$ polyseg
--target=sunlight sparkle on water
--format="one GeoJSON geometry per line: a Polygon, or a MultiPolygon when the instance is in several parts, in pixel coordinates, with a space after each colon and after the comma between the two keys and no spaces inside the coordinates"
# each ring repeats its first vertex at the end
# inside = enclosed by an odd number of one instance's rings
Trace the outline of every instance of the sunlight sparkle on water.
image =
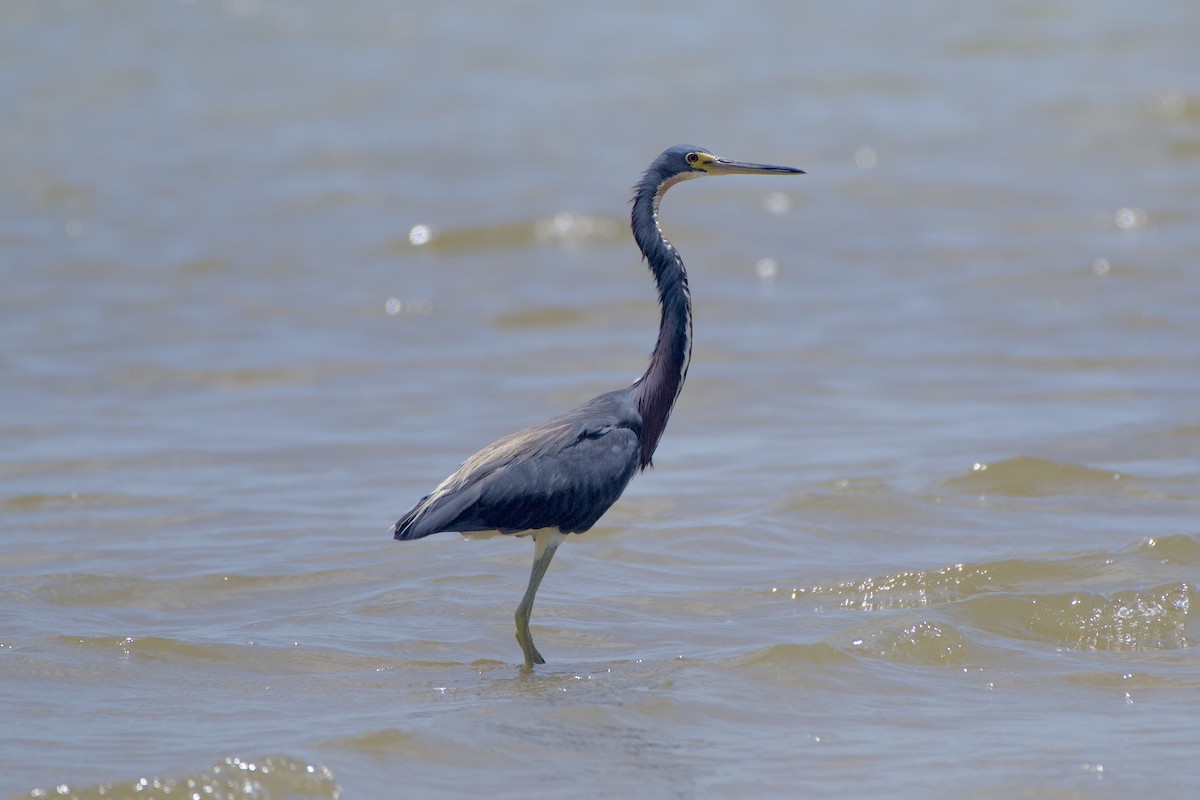
{"type": "Polygon", "coordinates": [[[861,169],[870,169],[874,167],[878,164],[878,152],[872,147],[864,145],[856,149],[854,155],[855,164],[861,169]]]}
{"type": "Polygon", "coordinates": [[[534,226],[534,237],[541,242],[556,242],[572,244],[585,239],[608,238],[618,236],[622,226],[613,220],[589,215],[566,212],[559,212],[548,218],[537,221],[534,226]]]}
{"type": "Polygon", "coordinates": [[[768,257],[760,259],[755,266],[756,273],[759,279],[765,281],[771,281],[777,276],[779,266],[776,260],[768,257]]]}
{"type": "Polygon", "coordinates": [[[1157,98],[1157,110],[1161,115],[1174,118],[1182,116],[1187,106],[1187,97],[1183,92],[1177,91],[1169,91],[1164,93],[1157,98]]]}
{"type": "Polygon", "coordinates": [[[416,224],[410,229],[408,237],[411,244],[415,246],[422,246],[429,243],[434,238],[434,230],[431,226],[424,224],[416,224]]]}
{"type": "Polygon", "coordinates": [[[1147,213],[1144,209],[1138,208],[1121,208],[1114,214],[1114,220],[1117,227],[1123,230],[1130,230],[1144,227],[1147,220],[1147,213]]]}
{"type": "Polygon", "coordinates": [[[391,316],[427,316],[432,313],[433,305],[431,301],[422,299],[403,301],[395,297],[390,297],[385,303],[385,313],[391,316]]]}
{"type": "Polygon", "coordinates": [[[764,209],[769,213],[777,215],[782,215],[787,213],[792,207],[792,201],[789,195],[781,191],[771,191],[764,196],[763,205],[764,209]]]}

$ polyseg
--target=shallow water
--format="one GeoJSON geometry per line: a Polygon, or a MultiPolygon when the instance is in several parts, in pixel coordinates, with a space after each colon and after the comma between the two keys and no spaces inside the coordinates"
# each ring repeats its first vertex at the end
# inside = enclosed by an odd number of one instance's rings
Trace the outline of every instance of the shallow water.
{"type": "Polygon", "coordinates": [[[1196,785],[1200,674],[1193,606],[1200,573],[1200,281],[1200,58],[1196,4],[1033,3],[783,6],[620,4],[581,9],[512,4],[176,3],[7,2],[0,11],[0,332],[0,476],[0,797],[525,797],[1182,797],[1196,785]],[[532,627],[547,665],[522,675],[511,623],[533,551],[527,539],[390,541],[385,528],[477,447],[639,375],[657,327],[651,284],[626,232],[628,187],[658,150],[688,140],[733,157],[803,166],[809,176],[695,182],[671,191],[662,222],[689,265],[696,316],[695,355],[687,385],[654,462],[592,532],[566,541],[540,590],[532,627]]]}

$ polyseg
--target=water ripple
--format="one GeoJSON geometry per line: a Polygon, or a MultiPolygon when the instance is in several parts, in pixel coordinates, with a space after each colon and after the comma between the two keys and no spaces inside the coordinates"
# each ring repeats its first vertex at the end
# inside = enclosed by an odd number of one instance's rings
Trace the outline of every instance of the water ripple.
{"type": "Polygon", "coordinates": [[[1117,482],[1130,481],[1129,476],[1109,470],[1100,470],[1080,465],[1022,456],[990,464],[978,463],[967,474],[945,480],[945,486],[983,495],[989,494],[1020,497],[1039,497],[1088,494],[1109,494],[1122,488],[1117,482]]]}
{"type": "Polygon", "coordinates": [[[1187,621],[1194,590],[1188,583],[1173,583],[1142,590],[1127,590],[1106,594],[1091,592],[982,596],[967,602],[960,610],[964,617],[983,629],[1017,639],[1047,642],[1068,650],[1084,651],[1133,652],[1184,649],[1193,645],[1187,634],[1187,621]]]}
{"type": "MultiPolygon", "coordinates": [[[[1144,572],[1145,560],[1189,570],[1200,556],[1200,545],[1195,537],[1177,536],[1147,540],[1119,553],[1089,552],[1036,559],[1016,559],[974,564],[957,564],[790,590],[790,599],[810,601],[815,609],[875,613],[938,608],[985,634],[1026,641],[1047,642],[1068,650],[1123,652],[1182,649],[1194,646],[1186,628],[1195,589],[1192,580],[1184,579],[1133,589],[1119,583],[1144,572]],[[1103,579],[1117,584],[1111,590],[1099,591],[1094,586],[1103,579]]],[[[967,647],[968,639],[944,620],[900,618],[850,629],[851,652],[886,653],[924,663],[935,652],[937,661],[967,647]]]]}
{"type": "Polygon", "coordinates": [[[277,755],[258,758],[228,757],[207,769],[175,777],[145,777],[80,787],[62,784],[49,789],[43,788],[34,789],[26,796],[32,798],[64,798],[68,800],[121,800],[126,797],[141,800],[169,800],[176,797],[201,798],[208,800],[273,800],[298,797],[335,800],[342,794],[329,768],[286,756],[277,755]]]}

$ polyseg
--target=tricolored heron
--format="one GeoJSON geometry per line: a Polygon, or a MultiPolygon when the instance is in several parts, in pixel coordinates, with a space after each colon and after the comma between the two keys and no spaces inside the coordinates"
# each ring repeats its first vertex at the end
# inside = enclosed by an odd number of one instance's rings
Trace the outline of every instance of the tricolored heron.
{"type": "Polygon", "coordinates": [[[516,611],[516,636],[524,655],[524,670],[545,662],[533,642],[528,626],[535,595],[555,552],[566,534],[587,532],[620,496],[635,473],[648,467],[688,372],[692,337],[691,304],[686,272],[679,254],[662,233],[658,220],[659,202],[668,188],[683,180],[712,175],[737,174],[804,174],[796,168],[740,162],[722,158],[698,147],[681,145],[669,148],[654,160],[634,189],[631,223],[633,235],[656,281],[661,312],[659,334],[645,373],[627,388],[605,393],[559,416],[506,437],[479,451],[408,511],[391,529],[396,540],[412,540],[439,532],[533,534],[535,553],[528,587],[516,611]]]}

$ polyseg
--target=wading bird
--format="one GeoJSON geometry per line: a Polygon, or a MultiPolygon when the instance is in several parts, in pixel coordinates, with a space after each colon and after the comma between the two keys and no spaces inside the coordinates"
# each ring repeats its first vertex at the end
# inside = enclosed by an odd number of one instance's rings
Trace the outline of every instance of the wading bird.
{"type": "Polygon", "coordinates": [[[533,535],[535,554],[528,587],[515,613],[516,636],[524,655],[524,670],[545,662],[533,643],[529,622],[535,595],[555,552],[566,534],[587,532],[620,496],[634,474],[648,467],[686,377],[691,354],[692,330],[691,303],[685,268],[679,254],[662,233],[657,217],[661,198],[670,187],[686,179],[725,174],[803,174],[802,169],[731,161],[698,147],[680,145],[669,148],[654,160],[634,189],[631,223],[633,235],[654,277],[661,309],[660,331],[645,373],[627,388],[605,393],[559,416],[506,437],[479,451],[406,513],[391,529],[396,540],[411,540],[442,532],[533,535]]]}

